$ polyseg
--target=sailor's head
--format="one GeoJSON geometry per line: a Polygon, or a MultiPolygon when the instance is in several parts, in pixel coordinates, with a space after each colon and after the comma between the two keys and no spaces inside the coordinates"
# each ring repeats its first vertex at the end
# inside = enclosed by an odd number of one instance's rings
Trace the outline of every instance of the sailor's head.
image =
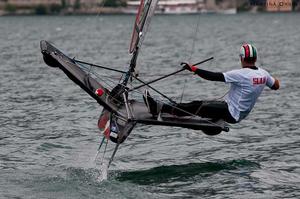
{"type": "Polygon", "coordinates": [[[240,55],[241,63],[243,67],[247,66],[251,66],[255,65],[255,63],[257,59],[257,51],[256,47],[250,44],[243,44],[240,49],[240,55]]]}

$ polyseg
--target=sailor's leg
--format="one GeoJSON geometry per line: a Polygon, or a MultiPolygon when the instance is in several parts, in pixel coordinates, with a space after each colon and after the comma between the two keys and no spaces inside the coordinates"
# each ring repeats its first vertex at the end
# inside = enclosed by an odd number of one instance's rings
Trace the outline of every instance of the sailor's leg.
{"type": "Polygon", "coordinates": [[[202,105],[200,110],[197,115],[208,118],[217,119],[222,119],[230,123],[236,123],[235,119],[231,116],[230,112],[229,112],[227,103],[224,101],[204,101],[202,105]]]}
{"type": "Polygon", "coordinates": [[[185,116],[193,114],[195,114],[201,105],[201,102],[199,101],[195,101],[188,103],[172,104],[168,104],[160,102],[151,97],[147,89],[145,92],[143,96],[144,101],[150,113],[154,116],[155,116],[159,115],[160,111],[162,113],[166,113],[173,114],[179,116],[185,116]]]}
{"type": "Polygon", "coordinates": [[[229,123],[236,123],[235,119],[231,116],[230,112],[229,112],[227,103],[224,101],[194,101],[187,103],[172,104],[168,104],[156,101],[156,100],[151,97],[147,90],[146,90],[144,95],[144,99],[145,103],[147,106],[149,111],[153,116],[157,116],[160,112],[163,113],[167,113],[178,116],[186,116],[197,115],[206,118],[211,118],[217,120],[222,119],[229,123]]]}
{"type": "Polygon", "coordinates": [[[148,91],[149,90],[145,90],[143,97],[145,103],[147,107],[149,112],[154,116],[157,116],[161,110],[161,109],[163,105],[163,103],[158,101],[151,97],[148,91]]]}
{"type": "Polygon", "coordinates": [[[191,101],[193,102],[185,103],[180,103],[175,105],[163,104],[161,111],[163,113],[169,113],[174,115],[181,116],[197,115],[200,110],[202,105],[202,101],[191,101]]]}

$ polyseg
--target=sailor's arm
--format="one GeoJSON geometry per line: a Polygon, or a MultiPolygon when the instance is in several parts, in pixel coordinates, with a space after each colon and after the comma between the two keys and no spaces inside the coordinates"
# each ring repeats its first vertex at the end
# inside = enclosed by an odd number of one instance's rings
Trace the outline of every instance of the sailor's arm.
{"type": "Polygon", "coordinates": [[[273,86],[270,88],[273,90],[278,90],[280,88],[280,84],[279,80],[273,77],[275,80],[273,86]]]}
{"type": "Polygon", "coordinates": [[[278,79],[272,76],[267,72],[266,79],[266,84],[270,89],[274,90],[278,90],[280,87],[280,83],[278,79]]]}
{"type": "Polygon", "coordinates": [[[204,79],[212,81],[216,81],[225,82],[225,78],[223,74],[224,73],[217,72],[213,72],[197,68],[198,67],[194,66],[184,63],[185,64],[184,67],[186,69],[193,72],[204,79]]]}
{"type": "Polygon", "coordinates": [[[225,78],[223,74],[223,73],[218,72],[214,72],[208,71],[201,69],[198,68],[198,69],[194,71],[195,73],[196,74],[203,78],[207,80],[214,81],[216,81],[225,82],[225,78]]]}

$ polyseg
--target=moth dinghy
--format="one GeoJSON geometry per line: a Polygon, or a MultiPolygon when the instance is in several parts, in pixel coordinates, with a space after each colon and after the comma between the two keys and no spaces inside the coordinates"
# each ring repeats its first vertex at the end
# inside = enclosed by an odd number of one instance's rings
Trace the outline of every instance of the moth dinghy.
{"type": "MultiPolygon", "coordinates": [[[[41,41],[40,46],[44,61],[47,65],[61,69],[73,82],[79,86],[97,102],[103,109],[98,121],[98,126],[104,135],[98,150],[98,154],[104,143],[108,143],[109,140],[116,144],[115,149],[112,154],[108,166],[110,165],[121,143],[123,143],[137,124],[148,125],[154,125],[180,127],[189,129],[200,130],[209,135],[216,135],[223,131],[229,132],[228,124],[222,120],[214,121],[209,118],[204,118],[194,115],[180,117],[170,114],[162,114],[159,119],[148,112],[146,104],[142,100],[131,99],[129,94],[138,90],[144,87],[148,87],[156,92],[166,99],[174,103],[174,101],[150,85],[153,83],[159,81],[183,71],[183,68],[153,80],[146,82],[136,76],[136,66],[138,55],[149,26],[152,15],[153,17],[158,0],[141,0],[134,25],[131,43],[129,50],[131,56],[131,60],[127,71],[124,71],[94,64],[71,58],[66,55],[47,41],[41,41]],[[112,71],[121,75],[120,81],[113,86],[108,86],[106,81],[103,81],[102,74],[97,73],[92,69],[99,68],[112,71]],[[131,87],[131,81],[139,82],[140,86],[131,87]]],[[[195,64],[198,65],[210,61],[212,57],[195,64]]]]}

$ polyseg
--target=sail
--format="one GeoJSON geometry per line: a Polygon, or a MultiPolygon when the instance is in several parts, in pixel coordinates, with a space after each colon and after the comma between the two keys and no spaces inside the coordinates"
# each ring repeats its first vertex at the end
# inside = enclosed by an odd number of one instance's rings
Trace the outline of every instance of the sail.
{"type": "Polygon", "coordinates": [[[140,5],[137,13],[136,18],[133,29],[132,38],[131,40],[129,52],[132,53],[139,47],[141,46],[147,32],[148,28],[150,24],[151,18],[153,15],[155,11],[157,4],[159,0],[140,0],[140,5]]]}

